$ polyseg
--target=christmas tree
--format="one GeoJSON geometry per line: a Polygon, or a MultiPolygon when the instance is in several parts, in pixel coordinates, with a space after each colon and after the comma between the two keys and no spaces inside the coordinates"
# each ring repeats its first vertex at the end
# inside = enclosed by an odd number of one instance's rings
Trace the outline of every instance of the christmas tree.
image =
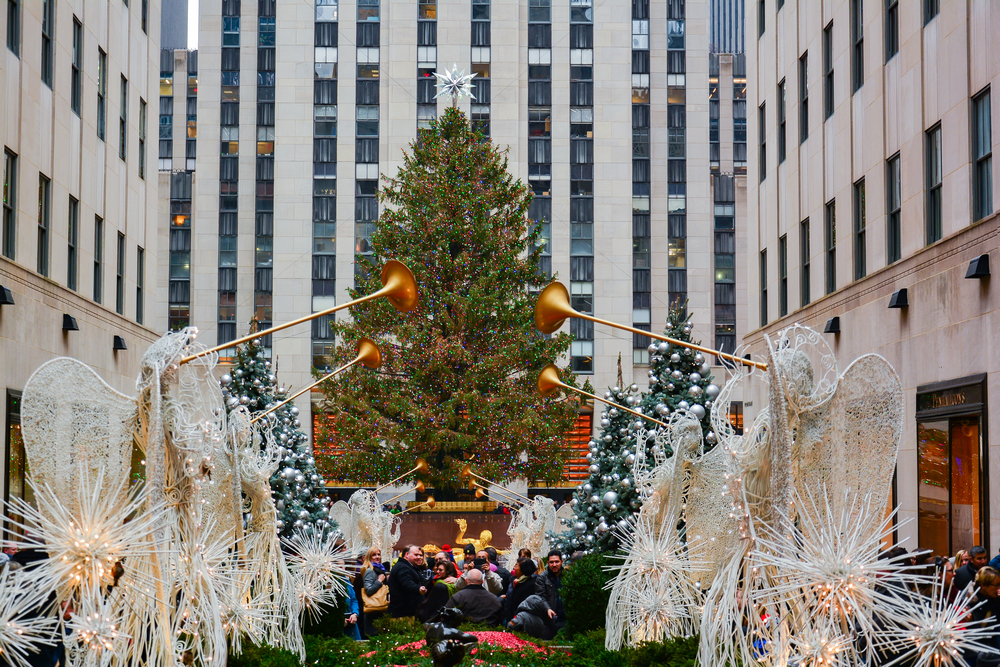
{"type": "MultiPolygon", "coordinates": [[[[590,480],[578,487],[571,502],[576,516],[570,529],[557,538],[558,545],[568,550],[587,549],[612,552],[620,546],[616,530],[627,530],[629,517],[638,512],[642,504],[632,477],[637,434],[640,430],[656,428],[654,424],[609,405],[601,414],[600,435],[589,443],[590,480]]],[[[716,437],[710,426],[709,414],[712,403],[721,390],[711,382],[711,367],[704,355],[684,346],[656,341],[650,345],[649,391],[640,394],[636,385],[624,386],[619,362],[618,385],[604,395],[610,401],[665,422],[674,411],[686,409],[701,420],[706,452],[716,443],[716,437]]],[[[693,343],[690,316],[682,304],[670,309],[664,334],[676,340],[693,343]]]]}
{"type": "MultiPolygon", "coordinates": [[[[412,144],[396,177],[385,180],[378,197],[385,206],[371,239],[372,256],[358,258],[360,272],[351,298],[370,294],[381,286],[377,278],[386,259],[398,259],[412,269],[419,288],[420,305],[403,315],[382,299],[351,308],[351,319],[337,320],[332,327],[339,340],[338,361],[347,361],[360,337],[372,338],[384,353],[380,371],[333,380],[325,386],[332,421],[323,436],[346,450],[346,454],[327,462],[335,477],[369,485],[388,480],[412,468],[418,455],[429,463],[428,481],[437,491],[462,487],[461,469],[468,460],[482,476],[498,481],[519,478],[554,481],[562,475],[566,448],[564,437],[577,415],[576,402],[538,396],[534,382],[541,367],[567,353],[571,338],[563,333],[544,338],[534,330],[532,319],[536,292],[551,280],[537,271],[540,233],[527,219],[531,196],[527,187],[509,174],[507,154],[472,129],[462,112],[452,107],[412,144]]],[[[563,381],[573,383],[571,373],[563,371],[563,381]]]]}
{"type": "MultiPolygon", "coordinates": [[[[279,443],[282,461],[270,481],[273,495],[278,512],[278,526],[281,536],[290,536],[296,527],[312,524],[321,529],[329,527],[327,501],[323,493],[324,483],[316,469],[314,459],[308,448],[308,438],[301,429],[300,410],[290,401],[265,417],[273,427],[269,432],[279,443]]],[[[286,399],[287,388],[279,387],[276,372],[256,338],[255,339],[237,348],[235,368],[220,379],[229,413],[241,405],[246,406],[252,415],[262,412],[286,399]]]]}
{"type": "MultiPolygon", "coordinates": [[[[683,346],[653,340],[649,348],[650,357],[649,386],[641,404],[646,413],[664,422],[675,410],[686,409],[701,421],[706,451],[714,446],[716,439],[710,423],[710,411],[713,401],[721,391],[712,383],[711,366],[707,357],[702,353],[683,346]]],[[[667,337],[684,342],[700,344],[692,339],[693,328],[684,303],[670,308],[664,333],[667,337]]]]}
{"type": "MultiPolygon", "coordinates": [[[[612,551],[618,548],[618,538],[615,529],[627,530],[627,517],[637,512],[641,505],[632,477],[632,468],[635,458],[633,451],[637,430],[652,427],[636,416],[608,405],[601,414],[600,434],[589,443],[588,459],[590,478],[577,488],[571,503],[576,517],[569,530],[555,538],[558,547],[568,552],[593,549],[601,551],[612,551]]],[[[605,398],[614,403],[637,410],[642,398],[637,385],[623,386],[620,357],[619,359],[618,385],[605,393],[605,398]]]]}

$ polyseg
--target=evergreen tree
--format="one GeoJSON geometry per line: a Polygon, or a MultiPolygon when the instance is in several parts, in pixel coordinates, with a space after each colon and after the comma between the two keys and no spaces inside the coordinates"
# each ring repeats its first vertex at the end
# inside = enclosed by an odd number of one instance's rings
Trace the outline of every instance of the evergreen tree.
{"type": "MultiPolygon", "coordinates": [[[[712,383],[711,366],[707,356],[690,348],[654,340],[649,347],[650,356],[649,387],[641,404],[645,412],[664,422],[677,409],[686,409],[700,419],[705,440],[706,450],[711,449],[717,440],[710,423],[710,411],[713,400],[718,396],[720,389],[712,383]]],[[[664,332],[667,337],[700,345],[699,341],[693,341],[689,314],[685,304],[671,307],[664,332]]]]}
{"type": "MultiPolygon", "coordinates": [[[[627,517],[637,512],[641,505],[632,476],[633,453],[638,417],[608,405],[601,414],[600,434],[589,443],[588,459],[590,476],[588,481],[578,486],[571,501],[576,516],[569,530],[556,537],[558,547],[569,552],[580,550],[614,551],[618,546],[615,527],[624,528],[627,517]]],[[[623,386],[620,357],[618,385],[604,394],[607,399],[617,404],[637,409],[642,398],[637,385],[623,386]]],[[[650,424],[643,424],[641,428],[648,428],[650,424]]]]}
{"type": "MultiPolygon", "coordinates": [[[[274,424],[270,434],[278,440],[283,459],[270,482],[278,513],[278,528],[282,536],[290,536],[295,527],[312,524],[320,528],[329,527],[327,501],[324,491],[324,482],[316,470],[314,459],[308,448],[308,438],[301,428],[300,410],[291,401],[264,417],[274,424]]],[[[256,338],[237,348],[235,365],[231,373],[224,374],[220,380],[229,413],[241,405],[245,405],[253,416],[284,400],[287,394],[286,388],[278,386],[276,372],[256,338]]]]}
{"type": "MultiPolygon", "coordinates": [[[[337,362],[348,361],[360,337],[372,338],[383,352],[383,366],[375,372],[336,378],[325,386],[333,424],[322,437],[341,445],[348,453],[329,462],[335,476],[362,484],[382,483],[413,467],[416,457],[423,457],[431,468],[428,481],[437,490],[463,487],[461,469],[468,460],[481,475],[497,481],[519,478],[554,481],[563,475],[565,435],[577,415],[576,402],[539,396],[535,388],[536,373],[546,364],[568,352],[569,335],[539,336],[532,326],[535,293],[551,280],[538,272],[540,231],[527,218],[531,196],[527,187],[509,174],[507,154],[472,129],[462,112],[450,107],[410,148],[396,177],[385,179],[378,198],[385,205],[371,238],[372,256],[358,258],[360,272],[351,298],[370,294],[380,287],[378,276],[385,261],[396,258],[411,268],[418,284],[420,303],[411,313],[399,314],[386,300],[373,300],[351,309],[351,319],[337,320],[332,327],[340,343],[337,362]]],[[[563,381],[575,382],[566,370],[563,381]]]]}
{"type": "MultiPolygon", "coordinates": [[[[557,538],[557,543],[566,550],[587,549],[612,552],[620,545],[614,529],[626,529],[628,517],[637,513],[641,506],[641,500],[635,488],[632,469],[636,444],[635,435],[640,428],[648,429],[656,426],[609,405],[601,414],[600,433],[589,445],[590,479],[578,487],[571,502],[576,516],[570,528],[557,538]]],[[[619,359],[619,384],[604,395],[609,400],[665,422],[675,410],[686,409],[701,420],[706,451],[715,445],[716,437],[711,430],[709,415],[712,402],[719,394],[719,388],[711,382],[711,368],[705,355],[680,345],[654,341],[650,346],[649,391],[640,394],[636,385],[623,386],[619,359]]],[[[676,340],[700,344],[692,339],[690,317],[683,305],[670,308],[664,334],[676,340]]]]}

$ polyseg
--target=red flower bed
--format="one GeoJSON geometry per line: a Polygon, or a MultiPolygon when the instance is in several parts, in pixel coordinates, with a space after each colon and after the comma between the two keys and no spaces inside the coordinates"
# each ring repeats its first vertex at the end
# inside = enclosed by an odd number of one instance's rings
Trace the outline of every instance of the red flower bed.
{"type": "MultiPolygon", "coordinates": [[[[545,649],[529,641],[524,640],[512,634],[498,631],[474,631],[469,633],[479,640],[480,645],[487,644],[515,652],[530,651],[537,653],[544,653],[545,649]]],[[[422,657],[429,655],[425,648],[426,640],[421,640],[398,646],[395,650],[401,651],[408,650],[425,649],[418,652],[422,657]]],[[[360,657],[369,657],[375,654],[374,650],[360,657]]],[[[478,649],[472,648],[469,655],[475,655],[478,649]]],[[[481,664],[481,660],[476,663],[481,664]]]]}

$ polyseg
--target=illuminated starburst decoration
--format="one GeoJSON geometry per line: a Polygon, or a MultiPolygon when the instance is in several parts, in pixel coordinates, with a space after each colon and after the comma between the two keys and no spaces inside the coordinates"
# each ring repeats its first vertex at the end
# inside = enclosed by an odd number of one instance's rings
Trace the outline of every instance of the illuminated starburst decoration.
{"type": "Polygon", "coordinates": [[[92,610],[90,604],[86,604],[76,613],[72,613],[66,627],[70,634],[67,643],[71,663],[80,667],[104,667],[111,663],[116,653],[130,638],[121,631],[121,618],[110,599],[98,603],[92,610]]]}
{"type": "Polygon", "coordinates": [[[282,539],[290,572],[292,576],[302,614],[308,612],[316,621],[323,612],[322,607],[334,607],[338,598],[346,593],[347,571],[343,562],[348,554],[339,532],[320,529],[313,526],[295,529],[291,537],[282,539]]]}
{"type": "Polygon", "coordinates": [[[83,482],[77,487],[76,512],[64,504],[56,492],[46,484],[35,488],[35,507],[19,498],[12,501],[9,514],[24,517],[22,521],[13,521],[31,537],[14,544],[20,548],[43,548],[50,556],[42,565],[31,569],[31,576],[40,588],[56,592],[57,599],[68,600],[77,592],[95,599],[102,586],[115,584],[121,575],[126,558],[146,555],[162,546],[153,536],[161,512],[159,504],[146,510],[146,499],[141,496],[141,489],[127,490],[129,480],[126,475],[106,489],[104,469],[98,472],[92,485],[88,472],[81,467],[80,477],[83,482]]]}
{"type": "Polygon", "coordinates": [[[886,647],[898,656],[889,665],[901,663],[915,667],[950,667],[954,665],[968,665],[964,656],[973,653],[998,653],[996,648],[998,632],[985,624],[971,623],[965,620],[985,601],[973,605],[972,598],[961,592],[951,603],[948,599],[948,591],[940,581],[935,581],[929,598],[908,591],[905,597],[901,596],[897,605],[899,616],[896,621],[884,634],[886,647]]]}
{"type": "Polygon", "coordinates": [[[453,63],[452,69],[434,73],[438,81],[436,85],[439,91],[434,99],[445,97],[450,97],[453,106],[457,105],[457,102],[461,97],[466,96],[474,100],[476,99],[472,91],[471,81],[476,75],[476,73],[466,75],[464,70],[458,71],[457,63],[453,63]]]}
{"type": "Polygon", "coordinates": [[[845,651],[850,648],[851,639],[845,635],[827,619],[820,619],[817,624],[810,624],[800,630],[789,639],[789,647],[791,656],[787,663],[799,665],[799,667],[837,667],[846,663],[841,659],[847,655],[845,651]]]}
{"type": "Polygon", "coordinates": [[[10,664],[16,667],[30,667],[29,656],[34,656],[42,645],[55,645],[56,618],[52,616],[40,616],[34,613],[38,606],[38,600],[34,590],[23,581],[24,577],[18,572],[12,572],[9,567],[4,567],[0,572],[0,664],[10,664]]]}
{"type": "Polygon", "coordinates": [[[626,556],[620,568],[607,568],[620,573],[605,586],[611,589],[611,600],[608,604],[606,622],[609,645],[621,646],[623,642],[633,646],[644,641],[661,641],[670,637],[688,637],[696,633],[700,623],[700,595],[692,574],[700,569],[699,559],[693,545],[683,543],[677,530],[675,518],[671,517],[657,524],[653,519],[641,514],[630,519],[629,529],[618,531],[618,537],[626,556]]]}

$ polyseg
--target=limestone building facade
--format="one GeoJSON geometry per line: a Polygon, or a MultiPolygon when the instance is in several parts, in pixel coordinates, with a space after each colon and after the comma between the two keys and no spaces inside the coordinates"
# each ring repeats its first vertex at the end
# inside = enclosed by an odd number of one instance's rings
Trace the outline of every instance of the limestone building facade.
{"type": "Polygon", "coordinates": [[[152,327],[157,310],[156,163],[151,146],[156,124],[148,119],[158,103],[160,7],[156,0],[87,0],[13,0],[0,6],[0,22],[6,29],[0,56],[0,138],[3,149],[0,277],[0,389],[3,393],[4,499],[25,494],[23,445],[20,435],[20,395],[30,375],[42,364],[58,356],[72,356],[90,365],[115,389],[133,395],[142,353],[157,336],[152,327]]]}
{"type": "MultiPolygon", "coordinates": [[[[706,344],[733,347],[741,332],[743,298],[738,296],[740,198],[745,196],[746,135],[743,56],[711,55],[709,3],[670,1],[521,0],[511,4],[480,0],[421,0],[417,3],[258,0],[203,0],[200,5],[196,156],[190,237],[189,318],[213,343],[242,336],[253,313],[263,325],[286,321],[343,301],[354,282],[355,256],[364,253],[379,210],[374,196],[380,174],[393,175],[402,164],[402,152],[447,101],[436,101],[432,72],[454,65],[475,73],[474,100],[462,99],[461,109],[496,142],[510,148],[511,168],[536,193],[531,215],[544,229],[545,250],[541,268],[566,283],[578,309],[640,328],[662,329],[671,300],[688,299],[697,335],[706,344]]],[[[649,339],[576,321],[566,326],[575,336],[570,364],[599,388],[615,384],[619,354],[627,377],[646,387],[649,339]]],[[[333,343],[326,321],[278,333],[266,343],[279,360],[282,381],[298,387],[308,382],[311,368],[327,366],[333,343]]],[[[730,24],[727,43],[742,43],[742,33],[730,24]]],[[[176,127],[171,169],[177,170],[176,127]]]]}
{"type": "MultiPolygon", "coordinates": [[[[1000,418],[994,397],[1000,389],[1000,359],[995,351],[1000,329],[1000,289],[988,275],[997,269],[1000,226],[992,161],[994,110],[990,91],[1000,76],[996,53],[1000,11],[993,3],[938,0],[916,3],[849,0],[748,2],[747,105],[749,110],[748,197],[749,332],[742,338],[755,356],[764,352],[764,338],[797,321],[822,331],[843,368],[863,353],[880,353],[896,368],[905,391],[905,423],[894,483],[894,502],[899,509],[897,536],[909,550],[920,546],[944,556],[980,543],[995,555],[1000,539],[1000,439],[1000,418]]],[[[746,405],[748,420],[759,409],[767,394],[759,383],[746,405]]]]}

